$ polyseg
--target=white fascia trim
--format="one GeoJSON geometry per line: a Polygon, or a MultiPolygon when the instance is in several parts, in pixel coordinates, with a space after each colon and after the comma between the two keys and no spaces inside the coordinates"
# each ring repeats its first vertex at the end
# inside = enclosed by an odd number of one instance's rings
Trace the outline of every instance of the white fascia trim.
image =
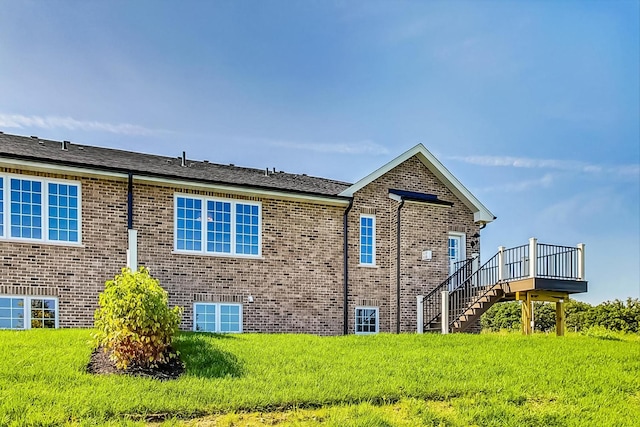
{"type": "Polygon", "coordinates": [[[454,193],[465,205],[471,209],[474,214],[474,221],[477,223],[488,223],[493,221],[495,217],[455,176],[430,152],[422,144],[418,144],[357,182],[339,194],[338,196],[353,197],[354,193],[361,189],[378,178],[382,176],[412,157],[416,155],[428,169],[454,193]]]}
{"type": "Polygon", "coordinates": [[[212,184],[202,183],[183,180],[177,180],[164,178],[152,177],[134,174],[134,181],[138,182],[156,184],[162,184],[186,188],[215,192],[257,197],[268,197],[280,200],[286,200],[308,202],[319,204],[335,206],[343,206],[345,207],[349,205],[349,199],[338,199],[320,196],[291,193],[283,191],[246,188],[228,185],[212,184]]]}
{"type": "Polygon", "coordinates": [[[34,171],[85,176],[93,176],[119,178],[127,179],[128,175],[124,173],[105,171],[95,169],[45,163],[16,159],[0,158],[0,166],[10,168],[22,167],[28,170],[34,171]]]}

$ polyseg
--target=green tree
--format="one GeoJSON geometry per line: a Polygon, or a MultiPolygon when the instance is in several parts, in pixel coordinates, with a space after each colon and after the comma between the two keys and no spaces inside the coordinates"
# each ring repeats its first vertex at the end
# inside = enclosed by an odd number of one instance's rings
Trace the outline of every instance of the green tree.
{"type": "Polygon", "coordinates": [[[521,310],[519,302],[515,301],[509,302],[502,302],[495,304],[481,316],[481,326],[483,330],[493,331],[508,330],[517,330],[520,328],[521,320],[521,310]]]}

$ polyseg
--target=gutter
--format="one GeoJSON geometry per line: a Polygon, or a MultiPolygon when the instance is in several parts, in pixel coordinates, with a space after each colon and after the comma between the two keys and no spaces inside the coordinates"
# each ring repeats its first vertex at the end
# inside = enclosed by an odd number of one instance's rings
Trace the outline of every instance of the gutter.
{"type": "Polygon", "coordinates": [[[397,308],[396,306],[397,314],[397,324],[396,333],[399,334],[400,332],[400,310],[401,306],[400,302],[401,286],[401,264],[400,266],[401,258],[401,238],[400,234],[401,228],[401,209],[403,206],[405,201],[406,200],[402,199],[398,207],[397,212],[397,257],[396,261],[397,267],[397,308]]]}
{"type": "Polygon", "coordinates": [[[129,171],[128,176],[128,184],[127,207],[127,212],[128,216],[127,221],[127,226],[128,230],[133,230],[133,173],[129,171]]]}
{"type": "Polygon", "coordinates": [[[348,334],[348,215],[353,206],[353,198],[349,199],[349,204],[344,213],[343,218],[343,227],[344,229],[343,234],[344,238],[343,249],[343,255],[344,259],[343,264],[343,277],[344,281],[343,288],[343,308],[344,306],[343,313],[344,318],[343,321],[343,334],[346,335],[348,334]]]}

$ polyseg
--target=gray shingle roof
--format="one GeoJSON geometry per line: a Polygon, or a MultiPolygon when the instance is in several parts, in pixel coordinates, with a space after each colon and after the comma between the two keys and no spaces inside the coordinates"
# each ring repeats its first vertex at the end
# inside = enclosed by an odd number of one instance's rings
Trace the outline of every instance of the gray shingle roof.
{"type": "Polygon", "coordinates": [[[66,150],[62,149],[62,142],[0,133],[0,157],[20,159],[93,169],[123,172],[130,172],[141,175],[228,185],[328,196],[336,196],[352,184],[329,179],[281,172],[265,174],[265,169],[257,169],[210,163],[205,161],[195,161],[187,159],[186,166],[181,166],[182,159],[178,157],[168,157],[69,143],[66,150]]]}

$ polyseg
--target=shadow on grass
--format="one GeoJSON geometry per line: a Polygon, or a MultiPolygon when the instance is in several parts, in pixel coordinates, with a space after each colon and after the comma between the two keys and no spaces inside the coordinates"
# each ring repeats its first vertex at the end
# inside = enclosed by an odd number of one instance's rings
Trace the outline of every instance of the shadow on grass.
{"type": "Polygon", "coordinates": [[[237,339],[229,334],[217,334],[184,332],[176,336],[173,341],[174,348],[180,352],[180,357],[185,366],[185,376],[190,376],[204,378],[239,377],[243,375],[243,366],[236,356],[229,352],[217,348],[215,344],[215,340],[232,339],[237,339]]]}

